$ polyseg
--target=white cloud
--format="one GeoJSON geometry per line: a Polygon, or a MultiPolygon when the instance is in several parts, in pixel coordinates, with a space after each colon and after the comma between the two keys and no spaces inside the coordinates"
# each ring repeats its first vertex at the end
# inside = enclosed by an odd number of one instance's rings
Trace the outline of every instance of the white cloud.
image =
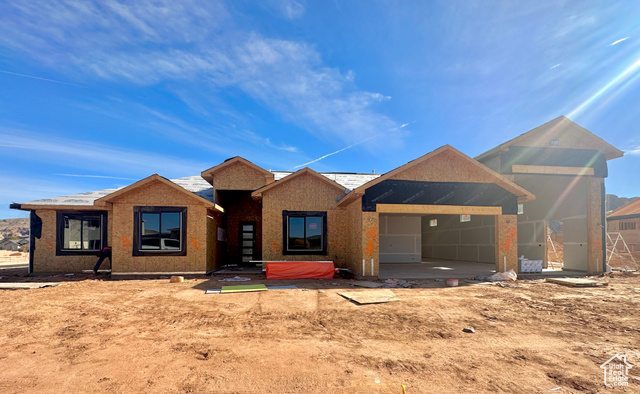
{"type": "MultiPolygon", "coordinates": [[[[358,89],[351,71],[343,72],[325,65],[315,49],[303,42],[268,38],[254,32],[250,33],[234,29],[231,15],[220,2],[198,1],[177,2],[169,0],[138,3],[123,3],[112,0],[102,3],[68,0],[34,1],[0,5],[0,44],[26,53],[60,72],[87,79],[99,78],[119,83],[131,83],[143,86],[169,82],[191,84],[193,89],[206,90],[211,94],[227,89],[238,89],[287,121],[327,141],[341,143],[353,143],[397,126],[396,122],[377,111],[375,106],[391,98],[383,94],[358,89]]],[[[282,1],[292,18],[301,15],[305,7],[294,1],[282,1]]],[[[273,144],[264,140],[265,147],[294,151],[285,145],[273,144]]]]}
{"type": "Polygon", "coordinates": [[[612,42],[609,46],[613,46],[618,44],[629,39],[631,37],[624,37],[624,38],[616,40],[617,41],[612,42]]]}
{"type": "Polygon", "coordinates": [[[280,6],[285,16],[290,19],[295,19],[300,17],[304,14],[305,10],[304,6],[298,2],[294,0],[280,0],[280,6]]]}
{"type": "Polygon", "coordinates": [[[207,168],[207,164],[188,161],[166,155],[113,147],[100,143],[71,139],[56,138],[41,134],[31,133],[23,130],[7,129],[0,129],[0,147],[9,148],[5,150],[4,155],[18,154],[22,151],[32,151],[42,153],[37,156],[40,161],[56,163],[67,163],[71,166],[85,170],[102,171],[106,168],[113,172],[129,175],[138,174],[148,175],[157,172],[159,162],[169,173],[160,175],[169,177],[190,175],[199,173],[203,168],[207,168]]]}

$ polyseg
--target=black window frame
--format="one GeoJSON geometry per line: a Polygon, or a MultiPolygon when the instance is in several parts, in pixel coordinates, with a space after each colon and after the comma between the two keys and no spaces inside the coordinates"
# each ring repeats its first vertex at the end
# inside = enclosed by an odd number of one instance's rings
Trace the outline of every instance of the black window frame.
{"type": "Polygon", "coordinates": [[[186,256],[187,248],[186,239],[187,241],[187,207],[146,206],[134,206],[134,229],[132,255],[135,256],[186,256]],[[141,249],[141,244],[142,240],[140,232],[142,215],[144,213],[180,213],[181,217],[180,221],[181,227],[181,234],[180,238],[181,248],[180,250],[157,250],[141,249]]]}
{"type": "Polygon", "coordinates": [[[327,211],[283,211],[283,242],[282,255],[327,255],[327,211]],[[305,239],[306,237],[306,217],[322,217],[322,250],[311,251],[302,249],[294,249],[290,250],[288,247],[289,231],[288,232],[289,218],[292,217],[305,217],[305,239]]]}
{"type": "MultiPolygon", "coordinates": [[[[90,255],[94,255],[103,248],[107,246],[107,237],[108,215],[107,211],[83,211],[72,210],[68,211],[57,211],[56,216],[56,256],[90,255]],[[101,223],[101,236],[100,249],[64,249],[64,242],[65,217],[83,220],[83,216],[99,216],[101,223]]],[[[82,231],[80,231],[81,241],[81,247],[82,245],[82,231]]]]}

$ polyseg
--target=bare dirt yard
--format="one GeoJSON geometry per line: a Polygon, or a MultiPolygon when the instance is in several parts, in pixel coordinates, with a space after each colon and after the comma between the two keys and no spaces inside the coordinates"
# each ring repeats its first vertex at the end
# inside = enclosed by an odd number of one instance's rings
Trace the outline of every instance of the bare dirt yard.
{"type": "MultiPolygon", "coordinates": [[[[447,289],[443,282],[421,281],[413,288],[391,289],[400,300],[392,303],[358,306],[337,294],[344,289],[355,290],[348,279],[317,281],[273,281],[269,284],[296,284],[300,289],[246,293],[205,295],[205,289],[219,289],[223,282],[205,277],[172,284],[166,279],[142,280],[109,280],[107,276],[86,275],[38,277],[23,277],[15,270],[0,270],[1,282],[62,282],[59,287],[25,290],[0,290],[0,392],[23,392],[118,392],[305,393],[400,393],[404,383],[407,393],[548,392],[640,392],[640,277],[628,274],[602,278],[610,286],[598,288],[571,288],[536,280],[513,281],[509,287],[476,284],[447,289]],[[600,365],[616,354],[625,354],[632,365],[628,388],[606,389],[600,365]],[[462,332],[464,327],[475,327],[475,333],[462,332]]],[[[249,284],[268,282],[256,276],[249,284]]]]}

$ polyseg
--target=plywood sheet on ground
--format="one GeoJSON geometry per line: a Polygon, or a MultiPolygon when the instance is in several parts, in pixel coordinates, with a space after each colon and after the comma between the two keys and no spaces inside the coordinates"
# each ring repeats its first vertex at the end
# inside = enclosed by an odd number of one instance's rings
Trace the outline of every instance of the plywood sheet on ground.
{"type": "Polygon", "coordinates": [[[554,283],[574,287],[592,287],[607,286],[607,282],[601,282],[593,280],[580,278],[547,278],[546,282],[554,283]]]}
{"type": "Polygon", "coordinates": [[[227,286],[223,286],[221,290],[221,293],[232,293],[245,292],[262,291],[266,291],[267,287],[263,284],[258,284],[254,285],[247,285],[227,286]]]}
{"type": "Polygon", "coordinates": [[[399,300],[391,290],[387,289],[378,289],[374,290],[366,290],[358,291],[340,292],[339,294],[344,297],[359,304],[368,304],[385,303],[399,300]]]}

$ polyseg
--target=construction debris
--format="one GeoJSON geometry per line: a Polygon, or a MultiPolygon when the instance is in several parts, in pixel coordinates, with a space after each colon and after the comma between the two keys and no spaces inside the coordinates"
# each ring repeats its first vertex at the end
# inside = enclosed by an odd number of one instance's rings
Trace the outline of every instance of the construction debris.
{"type": "Polygon", "coordinates": [[[233,282],[250,281],[251,279],[251,278],[236,276],[232,278],[227,278],[218,280],[218,281],[223,282],[233,282]]]}
{"type": "Polygon", "coordinates": [[[55,283],[51,282],[45,283],[39,283],[33,282],[31,283],[0,283],[0,289],[7,289],[11,290],[24,289],[34,289],[48,287],[55,287],[60,285],[60,283],[55,283]]]}
{"type": "Polygon", "coordinates": [[[284,285],[282,286],[267,286],[267,289],[270,290],[277,290],[294,289],[298,289],[298,287],[294,285],[284,285]]]}
{"type": "Polygon", "coordinates": [[[412,283],[399,279],[386,279],[384,283],[385,287],[390,288],[397,288],[402,287],[407,288],[411,287],[412,283]]]}
{"type": "Polygon", "coordinates": [[[574,287],[601,287],[608,286],[608,282],[600,282],[595,280],[579,278],[547,278],[546,281],[547,282],[574,287]]]}
{"type": "Polygon", "coordinates": [[[513,281],[517,279],[517,275],[513,269],[506,272],[499,272],[488,277],[487,280],[494,282],[497,281],[504,281],[511,280],[513,281]]]}
{"type": "Polygon", "coordinates": [[[464,327],[462,331],[468,333],[475,333],[475,329],[472,327],[466,327],[465,329],[464,327]]]}
{"type": "Polygon", "coordinates": [[[184,282],[184,277],[182,276],[171,276],[170,281],[170,283],[180,283],[184,282]]]}
{"type": "Polygon", "coordinates": [[[356,281],[352,282],[352,285],[360,287],[371,288],[379,288],[385,286],[385,284],[384,283],[368,281],[356,281]]]}
{"type": "Polygon", "coordinates": [[[375,290],[363,290],[347,292],[342,292],[338,294],[349,300],[361,305],[366,304],[386,303],[396,301],[400,301],[391,290],[385,289],[377,289],[375,290]]]}
{"type": "Polygon", "coordinates": [[[227,286],[223,286],[221,290],[221,294],[230,293],[246,292],[265,291],[269,289],[263,284],[257,284],[255,285],[245,285],[227,286]]]}

